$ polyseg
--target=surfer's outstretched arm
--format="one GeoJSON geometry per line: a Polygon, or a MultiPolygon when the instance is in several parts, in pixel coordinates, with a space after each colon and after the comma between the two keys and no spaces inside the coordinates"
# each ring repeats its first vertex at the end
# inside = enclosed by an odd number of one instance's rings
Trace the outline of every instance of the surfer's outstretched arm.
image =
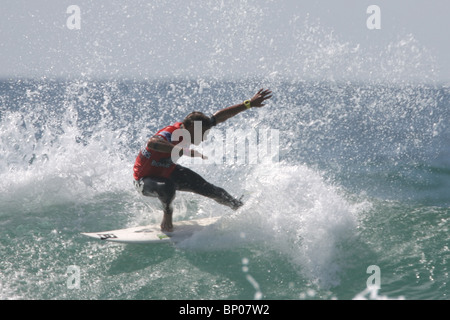
{"type": "Polygon", "coordinates": [[[229,107],[218,111],[214,115],[215,120],[217,124],[221,123],[243,111],[255,107],[260,107],[264,106],[263,102],[268,99],[272,98],[272,92],[269,90],[260,89],[250,100],[246,100],[243,102],[229,107]]]}

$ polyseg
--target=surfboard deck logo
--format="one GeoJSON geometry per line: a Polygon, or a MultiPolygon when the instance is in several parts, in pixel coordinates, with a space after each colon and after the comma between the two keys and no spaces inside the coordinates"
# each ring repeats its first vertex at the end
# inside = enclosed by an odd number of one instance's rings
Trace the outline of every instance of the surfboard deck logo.
{"type": "Polygon", "coordinates": [[[111,233],[106,233],[104,234],[98,234],[98,235],[102,241],[103,240],[112,239],[117,238],[117,236],[111,233]]]}

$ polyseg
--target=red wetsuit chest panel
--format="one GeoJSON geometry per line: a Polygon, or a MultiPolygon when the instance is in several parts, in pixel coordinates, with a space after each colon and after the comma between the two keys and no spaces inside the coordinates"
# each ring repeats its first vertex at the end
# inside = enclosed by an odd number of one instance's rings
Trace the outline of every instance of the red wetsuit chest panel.
{"type": "MultiPolygon", "coordinates": [[[[140,151],[136,159],[133,170],[133,174],[135,181],[145,177],[151,176],[168,178],[175,168],[175,164],[171,158],[171,153],[160,152],[150,149],[146,145],[140,151]]],[[[172,135],[175,130],[180,129],[182,122],[178,122],[173,125],[168,126],[158,131],[155,136],[165,140],[175,145],[181,142],[181,137],[179,141],[172,141],[172,135]]]]}

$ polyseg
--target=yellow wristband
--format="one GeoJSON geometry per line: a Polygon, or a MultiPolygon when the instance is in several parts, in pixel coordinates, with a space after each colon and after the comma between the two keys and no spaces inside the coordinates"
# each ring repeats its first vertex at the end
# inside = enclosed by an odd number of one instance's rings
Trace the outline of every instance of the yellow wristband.
{"type": "Polygon", "coordinates": [[[244,102],[244,106],[248,109],[252,108],[251,107],[251,101],[249,100],[245,100],[244,102]]]}

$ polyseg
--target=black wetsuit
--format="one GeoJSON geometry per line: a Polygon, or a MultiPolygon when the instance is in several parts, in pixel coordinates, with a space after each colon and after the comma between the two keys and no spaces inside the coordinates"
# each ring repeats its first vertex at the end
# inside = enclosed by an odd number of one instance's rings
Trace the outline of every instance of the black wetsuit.
{"type": "Polygon", "coordinates": [[[172,214],[173,211],[172,202],[174,200],[176,191],[186,191],[193,192],[212,199],[235,210],[244,204],[240,200],[236,199],[223,189],[208,182],[201,176],[190,169],[177,164],[174,170],[171,174],[169,178],[159,177],[145,177],[135,182],[136,188],[145,196],[152,196],[157,197],[163,204],[164,213],[168,214],[172,214]]]}

